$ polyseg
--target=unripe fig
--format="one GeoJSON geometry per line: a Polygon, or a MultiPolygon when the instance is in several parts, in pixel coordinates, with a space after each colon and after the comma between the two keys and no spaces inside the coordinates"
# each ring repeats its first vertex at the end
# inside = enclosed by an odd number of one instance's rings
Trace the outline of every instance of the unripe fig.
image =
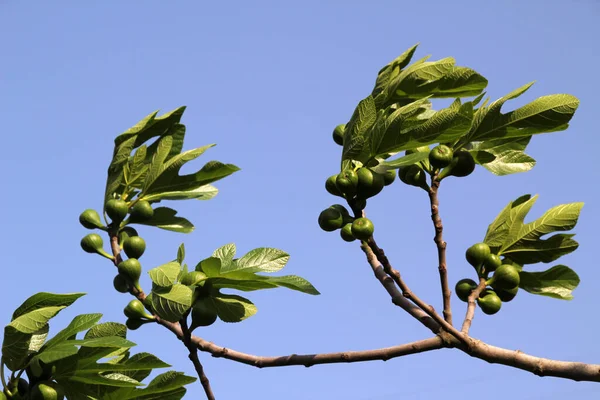
{"type": "Polygon", "coordinates": [[[520,275],[518,269],[512,265],[506,264],[502,264],[494,273],[490,284],[495,288],[500,288],[505,290],[509,290],[519,286],[520,280],[520,275]]]}
{"type": "Polygon", "coordinates": [[[100,216],[95,210],[91,209],[87,209],[81,213],[79,217],[79,221],[81,225],[88,229],[94,229],[96,228],[101,229],[105,228],[101,221],[100,216]]]}
{"type": "Polygon", "coordinates": [[[374,226],[372,222],[367,218],[358,218],[351,224],[351,232],[354,237],[360,240],[367,240],[373,235],[374,231],[374,226]]]}
{"type": "Polygon", "coordinates": [[[96,253],[101,255],[109,259],[113,259],[115,258],[103,250],[103,240],[100,235],[96,234],[89,234],[82,238],[80,243],[81,247],[85,252],[90,253],[96,253]]]}
{"type": "Polygon", "coordinates": [[[455,292],[459,299],[467,303],[469,297],[473,290],[477,287],[477,283],[471,279],[463,279],[458,281],[455,287],[455,292]]]}
{"type": "Polygon", "coordinates": [[[477,300],[478,304],[481,309],[485,314],[492,315],[498,312],[502,305],[502,301],[498,296],[493,290],[485,289],[477,300]]]}
{"type": "Polygon", "coordinates": [[[468,248],[465,255],[467,260],[473,267],[478,268],[482,265],[490,254],[490,250],[489,246],[485,243],[477,243],[468,248]]]}
{"type": "Polygon", "coordinates": [[[426,174],[424,170],[419,166],[415,164],[409,166],[400,168],[398,173],[400,180],[406,184],[423,188],[423,189],[428,190],[426,179],[426,174]]]}
{"type": "Polygon", "coordinates": [[[131,283],[138,291],[142,291],[142,290],[139,284],[139,279],[141,275],[141,265],[138,260],[134,258],[130,258],[118,264],[117,266],[119,273],[129,279],[131,283]]]}
{"type": "Polygon", "coordinates": [[[385,183],[383,176],[374,172],[368,168],[364,167],[358,169],[357,173],[358,181],[356,191],[358,197],[366,199],[374,196],[378,194],[383,188],[385,183]]]}
{"type": "Polygon", "coordinates": [[[393,170],[387,170],[383,175],[384,181],[384,185],[387,186],[393,183],[395,179],[396,175],[396,174],[395,170],[391,169],[393,170]]]}
{"type": "Polygon", "coordinates": [[[337,126],[336,126],[333,132],[333,139],[335,143],[341,146],[343,146],[343,141],[345,128],[346,124],[341,124],[337,126]]]}
{"type": "Polygon", "coordinates": [[[125,226],[119,230],[118,237],[120,246],[123,247],[124,242],[127,238],[137,236],[139,236],[137,231],[133,228],[129,226],[125,226]]]}
{"type": "Polygon", "coordinates": [[[340,204],[335,204],[329,207],[330,208],[339,211],[344,219],[345,220],[350,217],[350,214],[346,207],[340,204]]]}
{"type": "Polygon", "coordinates": [[[429,154],[429,161],[431,165],[435,168],[443,168],[451,164],[453,159],[453,152],[451,148],[445,145],[441,144],[432,149],[429,154]]]}
{"type": "Polygon", "coordinates": [[[355,171],[350,169],[346,169],[339,174],[336,179],[336,185],[339,191],[345,196],[349,198],[353,197],[356,193],[358,182],[358,176],[355,171]]]}
{"type": "Polygon", "coordinates": [[[118,224],[126,217],[129,210],[128,204],[124,200],[116,199],[109,199],[105,205],[105,209],[106,213],[110,218],[113,223],[118,224]]]}
{"type": "Polygon", "coordinates": [[[501,264],[502,266],[502,262],[499,256],[495,254],[490,254],[484,261],[483,265],[484,267],[486,272],[492,272],[496,270],[501,264]]]}
{"type": "Polygon", "coordinates": [[[351,242],[355,240],[356,240],[352,232],[352,223],[346,223],[342,228],[340,231],[341,238],[345,241],[347,242],[351,242]]]}
{"type": "Polygon", "coordinates": [[[216,321],[218,316],[215,308],[212,307],[210,299],[206,298],[199,298],[195,303],[192,309],[191,316],[192,314],[192,323],[190,327],[190,331],[191,331],[200,326],[207,326],[211,325],[216,321]]]}
{"type": "Polygon", "coordinates": [[[131,222],[144,222],[149,220],[154,216],[154,211],[152,207],[149,202],[144,200],[139,200],[131,209],[130,214],[130,218],[131,222]]]}
{"type": "Polygon", "coordinates": [[[125,324],[129,330],[136,330],[140,328],[143,324],[154,322],[153,320],[147,320],[131,318],[128,318],[125,323],[125,324]]]}
{"type": "Polygon", "coordinates": [[[202,272],[198,271],[190,271],[182,277],[181,282],[181,284],[188,286],[196,285],[206,280],[207,278],[206,274],[202,272]]]}
{"type": "Polygon", "coordinates": [[[464,177],[470,175],[474,171],[475,167],[475,162],[472,156],[469,152],[464,150],[461,150],[454,153],[452,161],[450,165],[446,168],[439,174],[439,178],[442,179],[449,175],[460,177],[464,177]]]}
{"type": "Polygon", "coordinates": [[[507,290],[498,288],[494,288],[495,291],[497,295],[501,300],[503,302],[510,302],[516,295],[519,289],[518,285],[517,287],[507,290]]]}
{"type": "Polygon", "coordinates": [[[30,393],[30,400],[64,400],[64,392],[61,386],[54,382],[45,381],[37,384],[33,387],[30,393]]]}
{"type": "Polygon", "coordinates": [[[325,231],[329,232],[334,231],[342,227],[343,221],[343,217],[341,213],[337,210],[333,208],[329,208],[322,211],[319,216],[318,221],[320,227],[325,231]]]}
{"type": "Polygon", "coordinates": [[[144,253],[146,248],[146,244],[144,239],[138,236],[133,236],[126,239],[123,243],[123,249],[128,258],[134,258],[139,259],[144,253]]]}
{"type": "Polygon", "coordinates": [[[336,184],[336,180],[338,176],[337,174],[332,176],[331,176],[326,180],[325,187],[328,193],[329,193],[335,196],[343,197],[343,195],[337,187],[336,184]]]}
{"type": "Polygon", "coordinates": [[[155,317],[147,312],[142,302],[137,299],[132,299],[124,309],[124,313],[128,318],[133,319],[143,319],[154,320],[155,317]]]}
{"type": "Polygon", "coordinates": [[[117,274],[113,280],[113,285],[116,291],[117,291],[121,293],[128,293],[130,288],[130,285],[128,279],[124,276],[120,274],[117,274]]]}

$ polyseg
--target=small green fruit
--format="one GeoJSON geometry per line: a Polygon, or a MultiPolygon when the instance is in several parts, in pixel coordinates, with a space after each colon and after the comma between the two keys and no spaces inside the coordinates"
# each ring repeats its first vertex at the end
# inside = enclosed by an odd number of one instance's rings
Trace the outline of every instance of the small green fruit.
{"type": "Polygon", "coordinates": [[[475,162],[471,154],[467,151],[462,150],[455,153],[453,157],[452,162],[449,167],[449,175],[460,177],[464,177],[470,175],[474,171],[475,167],[475,162]]]}
{"type": "Polygon", "coordinates": [[[138,298],[130,301],[124,309],[124,313],[126,317],[133,319],[143,319],[154,320],[155,317],[148,313],[145,308],[142,302],[138,298]]]}
{"type": "Polygon", "coordinates": [[[347,242],[351,242],[355,240],[356,240],[352,232],[352,223],[346,223],[342,228],[340,231],[341,238],[345,241],[347,242]]]}
{"type": "Polygon", "coordinates": [[[149,202],[144,200],[139,200],[131,209],[130,214],[130,218],[131,222],[144,222],[149,220],[154,216],[154,211],[152,207],[149,202]]]}
{"type": "Polygon", "coordinates": [[[337,174],[332,176],[331,176],[326,180],[325,187],[328,193],[329,193],[335,196],[343,197],[343,195],[337,187],[336,184],[336,180],[338,176],[337,174]]]}
{"type": "Polygon", "coordinates": [[[351,229],[352,235],[356,238],[360,240],[367,240],[373,235],[374,231],[374,226],[372,222],[367,218],[358,218],[351,224],[351,229]]]}
{"type": "Polygon", "coordinates": [[[138,236],[133,236],[126,239],[123,244],[123,249],[128,258],[134,258],[138,259],[144,254],[146,247],[146,243],[144,239],[138,236]]]}
{"type": "Polygon", "coordinates": [[[467,260],[473,267],[478,268],[482,265],[490,254],[490,250],[489,246],[485,243],[477,243],[468,248],[465,255],[467,260]]]}
{"type": "Polygon", "coordinates": [[[343,217],[341,213],[337,210],[333,208],[329,208],[322,211],[319,216],[318,221],[320,227],[325,231],[329,232],[334,231],[342,227],[343,221],[343,217]]]}
{"type": "Polygon", "coordinates": [[[202,272],[198,271],[190,271],[182,277],[181,282],[181,284],[188,286],[196,285],[206,280],[207,279],[207,275],[202,272]]]}
{"type": "Polygon", "coordinates": [[[130,288],[129,282],[128,281],[126,277],[120,274],[117,274],[113,280],[113,285],[116,291],[120,292],[121,293],[128,293],[130,288]]]}
{"type": "Polygon", "coordinates": [[[100,216],[94,209],[88,209],[81,213],[79,217],[79,221],[81,225],[88,229],[94,229],[98,228],[100,229],[105,228],[101,221],[100,216]]]}
{"type": "Polygon", "coordinates": [[[514,289],[514,288],[519,286],[520,281],[520,277],[519,270],[512,265],[506,264],[502,264],[494,273],[492,280],[492,285],[494,288],[498,288],[506,290],[514,289]]]}
{"type": "Polygon", "coordinates": [[[350,216],[350,214],[346,207],[340,204],[335,204],[329,207],[336,210],[339,211],[344,219],[345,220],[347,220],[350,216]]]}
{"type": "Polygon", "coordinates": [[[395,181],[396,174],[395,170],[391,169],[393,170],[387,170],[383,175],[384,181],[384,185],[387,186],[391,184],[395,181]]]}
{"type": "Polygon", "coordinates": [[[139,291],[141,291],[141,287],[139,285],[139,279],[141,275],[141,265],[138,260],[134,258],[130,258],[118,264],[117,266],[119,273],[129,279],[135,288],[139,291]]]}
{"type": "Polygon", "coordinates": [[[118,224],[126,217],[129,210],[128,205],[124,200],[116,199],[109,199],[105,205],[105,209],[106,213],[110,218],[113,223],[118,224]]]}
{"type": "Polygon", "coordinates": [[[100,235],[96,234],[89,234],[82,238],[80,243],[81,247],[85,252],[90,253],[96,253],[101,255],[107,258],[112,260],[114,258],[103,250],[103,240],[100,235]]]}
{"type": "Polygon", "coordinates": [[[125,323],[125,324],[129,330],[136,330],[146,323],[150,322],[150,321],[139,319],[132,318],[128,318],[125,323]]]}
{"type": "Polygon", "coordinates": [[[496,270],[501,264],[502,266],[502,262],[499,256],[495,254],[490,254],[484,261],[483,265],[484,267],[486,272],[492,272],[496,270]]]}
{"type": "Polygon", "coordinates": [[[496,313],[500,310],[502,305],[502,301],[494,291],[487,289],[485,289],[477,300],[479,306],[484,313],[488,315],[492,315],[496,313]]]}
{"type": "Polygon", "coordinates": [[[518,285],[517,287],[514,288],[509,290],[494,288],[497,295],[501,300],[503,302],[509,302],[516,297],[516,295],[519,289],[518,285]]]}
{"type": "Polygon", "coordinates": [[[443,168],[451,164],[453,159],[453,152],[451,148],[442,144],[435,147],[430,151],[429,156],[429,161],[431,165],[435,168],[443,168]]]}
{"type": "Polygon", "coordinates": [[[138,232],[133,228],[129,226],[125,226],[119,230],[118,237],[120,246],[123,247],[124,242],[127,238],[131,237],[138,236],[138,232]]]}
{"type": "Polygon", "coordinates": [[[336,179],[336,185],[339,191],[347,197],[349,198],[353,197],[356,193],[358,182],[358,176],[355,171],[350,169],[346,169],[339,174],[336,179]]]}
{"type": "Polygon", "coordinates": [[[383,188],[385,184],[383,176],[374,172],[368,168],[363,167],[358,169],[357,173],[358,181],[356,191],[358,197],[366,199],[374,196],[378,194],[383,188]]]}
{"type": "Polygon", "coordinates": [[[341,146],[343,146],[343,141],[345,128],[346,124],[341,124],[337,126],[336,126],[333,132],[333,139],[335,143],[341,146]]]}
{"type": "Polygon", "coordinates": [[[30,393],[30,400],[64,400],[64,392],[61,386],[54,382],[45,381],[47,382],[41,382],[35,385],[32,389],[30,393]]]}
{"type": "Polygon", "coordinates": [[[471,279],[463,279],[458,281],[455,287],[455,292],[459,299],[467,303],[469,297],[473,290],[477,287],[477,283],[471,279]]]}
{"type": "Polygon", "coordinates": [[[191,316],[192,314],[192,323],[189,330],[193,330],[197,327],[204,326],[209,326],[213,324],[217,319],[218,315],[216,309],[211,305],[210,299],[206,298],[201,298],[197,300],[192,309],[191,316]]]}
{"type": "Polygon", "coordinates": [[[426,180],[426,174],[420,166],[414,164],[409,166],[400,168],[398,173],[400,180],[406,184],[414,186],[421,187],[425,189],[427,187],[426,180]]]}

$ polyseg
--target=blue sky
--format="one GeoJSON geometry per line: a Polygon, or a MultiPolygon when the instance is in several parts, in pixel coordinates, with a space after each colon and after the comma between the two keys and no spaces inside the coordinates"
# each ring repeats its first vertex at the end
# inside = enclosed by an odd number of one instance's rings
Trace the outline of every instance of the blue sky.
{"type": "MultiPolygon", "coordinates": [[[[597,77],[600,4],[594,1],[403,2],[395,1],[115,2],[23,2],[0,0],[0,39],[4,58],[0,70],[0,109],[2,113],[2,225],[0,245],[3,256],[0,320],[8,324],[12,311],[30,294],[41,291],[89,293],[53,322],[55,331],[79,313],[102,312],[106,321],[125,321],[121,311],[130,299],[112,289],[113,268],[107,261],[81,252],[78,242],[87,231],[78,225],[78,213],[87,208],[101,209],[105,178],[115,136],[152,111],[188,105],[183,121],[187,126],[186,149],[217,142],[202,159],[235,163],[243,170],[217,184],[221,192],[213,201],[174,204],[197,228],[189,235],[140,228],[149,248],[142,261],[147,269],[172,259],[180,242],[185,242],[190,264],[210,255],[218,246],[234,241],[241,253],[262,246],[280,248],[292,254],[285,272],[308,278],[323,294],[315,297],[281,289],[247,294],[260,311],[242,324],[219,323],[195,333],[224,346],[262,356],[367,349],[394,345],[427,337],[429,332],[395,306],[370,271],[357,244],[346,244],[335,234],[322,233],[316,222],[320,210],[338,201],[323,190],[324,180],[337,171],[341,149],[330,140],[333,127],[348,120],[357,102],[370,92],[379,68],[419,41],[417,56],[455,57],[458,64],[473,68],[489,79],[488,93],[493,100],[530,81],[538,81],[523,97],[506,105],[507,110],[546,94],[571,93],[582,101],[568,131],[534,137],[527,152],[539,162],[530,173],[497,178],[481,168],[466,179],[447,179],[440,196],[452,285],[473,272],[464,259],[464,249],[483,238],[487,225],[507,202],[525,193],[540,194],[531,218],[558,204],[579,201],[586,203],[576,230],[580,248],[560,261],[578,271],[582,281],[570,303],[522,293],[492,318],[478,313],[471,333],[492,344],[551,358],[600,363],[597,327],[599,269],[594,265],[600,206],[598,198],[597,77]]],[[[452,400],[480,392],[489,400],[512,398],[524,399],[593,398],[600,386],[547,378],[469,358],[458,351],[444,350],[382,362],[260,370],[202,354],[205,367],[218,399],[430,399],[441,395],[452,400]]],[[[366,211],[375,224],[377,240],[416,293],[440,309],[435,250],[426,194],[416,189],[396,183],[370,203],[366,211]]],[[[195,375],[182,344],[165,330],[152,325],[129,334],[139,351],[151,351],[180,370],[195,375]]],[[[187,398],[201,398],[200,383],[191,386],[187,398]]],[[[453,298],[455,316],[464,315],[464,304],[453,298]]]]}

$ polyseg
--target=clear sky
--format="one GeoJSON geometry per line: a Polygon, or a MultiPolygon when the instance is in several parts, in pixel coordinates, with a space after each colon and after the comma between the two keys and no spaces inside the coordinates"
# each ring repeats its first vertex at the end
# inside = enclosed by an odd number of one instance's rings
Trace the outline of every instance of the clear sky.
{"type": "MultiPolygon", "coordinates": [[[[530,173],[497,178],[479,167],[468,179],[448,179],[441,188],[441,212],[445,223],[451,284],[473,272],[464,259],[464,249],[483,238],[488,224],[509,201],[524,193],[541,194],[530,216],[535,217],[557,203],[586,202],[576,231],[580,249],[560,260],[575,269],[583,280],[569,303],[522,293],[493,317],[477,314],[471,334],[492,344],[551,358],[600,363],[597,316],[599,271],[596,256],[600,207],[598,186],[597,67],[600,63],[600,4],[596,0],[558,1],[301,1],[205,2],[191,1],[24,2],[0,0],[0,40],[3,58],[0,73],[2,212],[2,282],[0,320],[6,325],[13,310],[29,295],[41,291],[89,293],[53,322],[54,333],[78,313],[102,312],[106,321],[125,321],[121,311],[130,299],[112,289],[113,268],[106,260],[81,252],[78,241],[86,232],[76,219],[84,208],[101,209],[105,178],[114,137],[154,110],[168,111],[185,104],[186,149],[217,143],[202,159],[235,163],[243,170],[217,184],[221,193],[212,201],[173,204],[198,227],[189,235],[140,228],[150,247],[142,261],[147,269],[173,259],[180,242],[186,242],[188,262],[195,263],[223,244],[235,242],[240,252],[263,246],[280,248],[292,254],[284,273],[305,276],[323,293],[314,297],[282,289],[247,294],[260,310],[257,315],[240,324],[219,323],[195,333],[220,345],[259,355],[278,355],[378,348],[428,337],[429,332],[391,303],[387,294],[375,279],[357,244],[348,244],[318,228],[316,220],[320,210],[338,201],[323,190],[324,180],[337,171],[341,149],[330,140],[333,127],[348,120],[357,102],[370,92],[379,68],[419,41],[416,59],[431,53],[434,60],[449,56],[489,78],[488,94],[495,99],[528,82],[538,81],[524,96],[506,106],[506,110],[545,94],[571,93],[582,101],[568,131],[534,137],[527,152],[539,162],[530,173]]],[[[485,363],[456,351],[444,350],[382,362],[260,370],[204,354],[200,355],[218,399],[288,399],[409,400],[438,398],[457,399],[484,394],[486,399],[591,399],[600,394],[599,385],[539,377],[523,371],[485,363]]],[[[366,211],[376,225],[376,238],[415,292],[440,309],[436,257],[426,194],[398,182],[370,203],[366,211]]],[[[153,352],[178,370],[195,375],[182,345],[168,331],[152,325],[129,334],[139,350],[153,352]]],[[[200,383],[190,386],[187,398],[202,398],[200,383]]],[[[453,298],[455,316],[464,315],[464,304],[453,298]]],[[[149,288],[147,275],[141,283],[149,288]]]]}

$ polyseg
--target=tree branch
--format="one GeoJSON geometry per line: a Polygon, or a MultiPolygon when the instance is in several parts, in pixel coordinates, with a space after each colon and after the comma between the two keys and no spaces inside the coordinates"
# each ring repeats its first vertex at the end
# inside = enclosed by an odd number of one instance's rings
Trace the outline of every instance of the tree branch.
{"type": "Polygon", "coordinates": [[[468,304],[466,313],[461,330],[463,334],[468,334],[473,320],[476,308],[476,299],[479,297],[480,293],[484,290],[486,286],[486,282],[485,278],[480,278],[480,282],[476,288],[470,295],[468,298],[468,304]]]}
{"type": "Polygon", "coordinates": [[[205,373],[203,366],[200,361],[198,355],[198,348],[195,343],[191,339],[191,333],[188,327],[187,323],[188,311],[180,321],[180,324],[183,335],[183,341],[189,351],[189,359],[193,364],[205,392],[206,396],[208,400],[215,400],[215,397],[210,386],[210,382],[205,373]]]}
{"type": "Polygon", "coordinates": [[[438,268],[443,298],[443,313],[445,321],[452,325],[451,296],[451,292],[448,283],[446,259],[446,243],[443,239],[443,224],[439,212],[439,206],[438,193],[440,182],[437,178],[437,174],[432,177],[432,183],[428,192],[430,200],[431,214],[432,221],[435,229],[435,233],[434,242],[436,243],[438,256],[438,268]]]}

